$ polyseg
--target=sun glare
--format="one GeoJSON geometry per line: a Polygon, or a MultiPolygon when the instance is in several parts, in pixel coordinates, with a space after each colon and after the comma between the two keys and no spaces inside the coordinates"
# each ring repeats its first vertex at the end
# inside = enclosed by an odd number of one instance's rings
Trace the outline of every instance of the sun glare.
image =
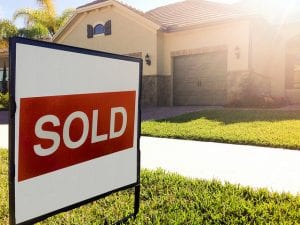
{"type": "Polygon", "coordinates": [[[261,14],[268,20],[273,23],[280,24],[287,22],[295,17],[297,10],[299,13],[300,9],[300,4],[299,0],[247,0],[241,2],[247,2],[248,7],[251,8],[261,14]]]}

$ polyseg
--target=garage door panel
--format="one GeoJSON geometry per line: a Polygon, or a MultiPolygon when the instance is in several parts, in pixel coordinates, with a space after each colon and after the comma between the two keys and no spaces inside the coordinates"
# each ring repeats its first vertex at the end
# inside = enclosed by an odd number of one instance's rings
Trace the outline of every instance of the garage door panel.
{"type": "Polygon", "coordinates": [[[212,53],[174,57],[173,94],[174,105],[224,105],[226,102],[226,92],[227,80],[226,76],[227,70],[227,52],[216,52],[212,53]]]}

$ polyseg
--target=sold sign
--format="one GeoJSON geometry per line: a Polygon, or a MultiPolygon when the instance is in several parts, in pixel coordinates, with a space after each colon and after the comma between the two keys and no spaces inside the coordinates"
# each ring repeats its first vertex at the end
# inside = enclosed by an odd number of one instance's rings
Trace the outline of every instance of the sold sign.
{"type": "Polygon", "coordinates": [[[134,91],[122,92],[74,95],[28,98],[21,99],[20,124],[20,138],[19,167],[18,180],[22,181],[47,173],[52,172],[70,166],[132,147],[133,143],[135,100],[136,93],[134,91]]]}
{"type": "Polygon", "coordinates": [[[33,224],[61,212],[67,211],[125,189],[135,188],[134,213],[124,218],[129,218],[137,215],[139,207],[140,179],[140,107],[142,64],[141,59],[92,50],[16,37],[10,40],[10,110],[9,187],[10,225],[33,224]]]}

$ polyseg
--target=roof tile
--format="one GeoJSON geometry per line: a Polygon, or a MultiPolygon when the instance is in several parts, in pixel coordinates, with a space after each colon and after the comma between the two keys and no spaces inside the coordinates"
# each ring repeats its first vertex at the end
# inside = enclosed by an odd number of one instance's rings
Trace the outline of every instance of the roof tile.
{"type": "MultiPolygon", "coordinates": [[[[235,19],[252,14],[251,12],[242,9],[236,5],[223,4],[214,2],[210,2],[205,0],[187,0],[179,2],[156,8],[145,13],[119,1],[114,0],[133,11],[155,23],[161,26],[162,29],[168,31],[172,31],[186,27],[188,27],[210,23],[220,21],[231,19],[235,19]]],[[[108,1],[109,0],[96,0],[94,1],[77,8],[82,8],[96,4],[108,1]]]]}
{"type": "Polygon", "coordinates": [[[164,28],[169,31],[175,30],[180,28],[192,26],[230,19],[238,18],[249,14],[246,10],[242,10],[232,5],[210,2],[203,0],[187,0],[156,8],[145,13],[145,16],[149,19],[156,22],[164,28]]]}

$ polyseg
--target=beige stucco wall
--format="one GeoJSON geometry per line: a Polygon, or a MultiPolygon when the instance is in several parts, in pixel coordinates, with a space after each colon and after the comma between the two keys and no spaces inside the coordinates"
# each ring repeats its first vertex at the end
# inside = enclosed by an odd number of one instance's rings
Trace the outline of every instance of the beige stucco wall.
{"type": "Polygon", "coordinates": [[[263,76],[269,76],[269,69],[271,44],[273,36],[272,35],[272,28],[269,23],[267,23],[264,19],[260,18],[256,18],[251,21],[251,25],[250,27],[251,31],[250,40],[250,47],[251,51],[250,56],[250,69],[254,72],[263,76]]]}
{"type": "Polygon", "coordinates": [[[227,61],[228,71],[241,71],[248,70],[248,61],[249,39],[249,21],[243,21],[239,22],[230,22],[223,24],[209,26],[196,29],[169,33],[165,33],[164,38],[164,48],[163,55],[164,63],[158,67],[159,74],[171,75],[172,71],[172,53],[178,51],[191,50],[195,49],[212,48],[222,46],[226,48],[228,53],[227,61]],[[237,45],[240,49],[240,57],[241,58],[237,59],[234,52],[237,45]]]}
{"type": "Polygon", "coordinates": [[[300,89],[290,90],[292,91],[286,90],[285,82],[286,76],[286,48],[289,41],[298,37],[300,38],[300,22],[298,23],[292,23],[284,25],[277,26],[273,28],[274,30],[272,34],[273,36],[273,40],[271,49],[270,66],[270,75],[272,79],[272,95],[275,96],[280,96],[278,97],[284,96],[288,97],[291,103],[300,103],[300,89]]]}
{"type": "Polygon", "coordinates": [[[63,35],[56,40],[56,42],[85,48],[110,52],[120,54],[127,54],[139,52],[142,52],[143,59],[147,53],[151,56],[152,64],[149,66],[144,63],[143,68],[144,68],[143,75],[157,75],[157,31],[148,27],[142,23],[141,18],[136,17],[117,7],[111,6],[105,8],[88,12],[78,16],[76,21],[74,22],[74,26],[69,28],[67,34],[63,35]],[[87,24],[95,25],[100,22],[104,23],[109,20],[111,20],[112,26],[112,34],[108,36],[95,36],[89,39],[87,37],[87,24]]]}
{"type": "Polygon", "coordinates": [[[9,66],[8,53],[0,53],[0,68],[3,68],[5,63],[6,67],[8,67],[9,66]]]}
{"type": "Polygon", "coordinates": [[[165,62],[164,56],[165,46],[165,40],[164,33],[161,31],[160,30],[157,34],[157,71],[159,75],[164,75],[164,70],[163,70],[165,62]]]}

